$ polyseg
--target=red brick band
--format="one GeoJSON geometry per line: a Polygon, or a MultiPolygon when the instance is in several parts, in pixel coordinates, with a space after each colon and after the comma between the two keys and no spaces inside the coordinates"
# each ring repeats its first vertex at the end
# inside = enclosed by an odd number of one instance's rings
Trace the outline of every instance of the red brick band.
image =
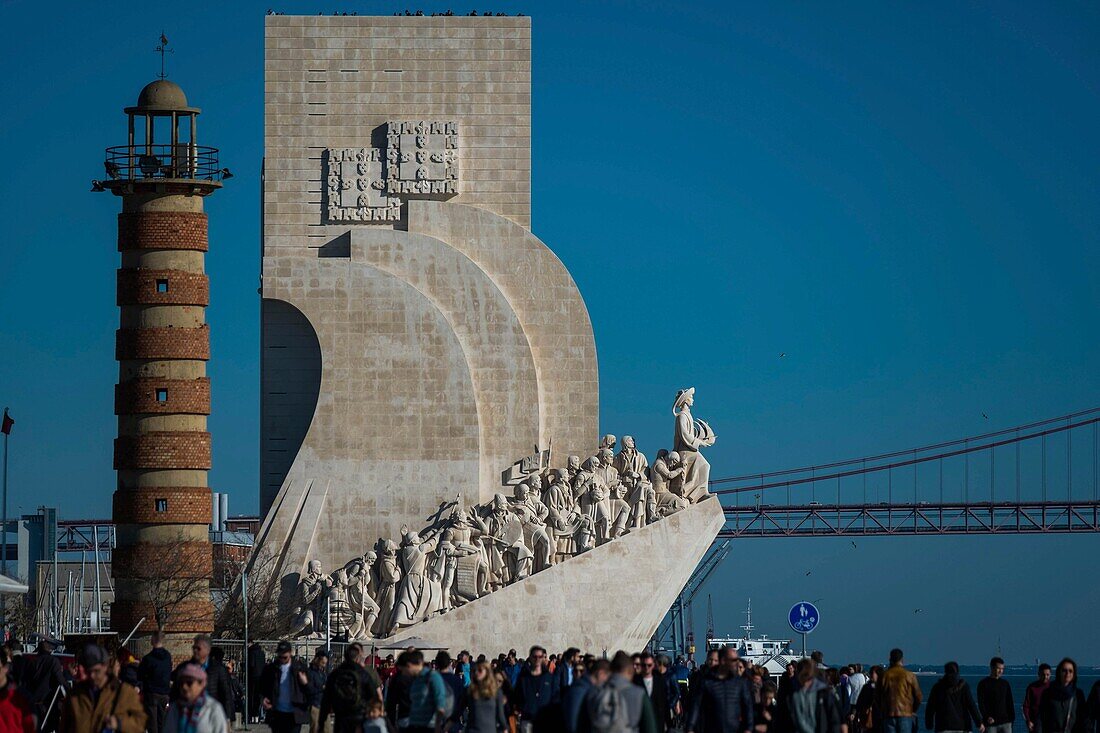
{"type": "Polygon", "coordinates": [[[143,377],[124,382],[115,386],[115,415],[150,414],[187,414],[210,415],[211,390],[209,378],[187,379],[166,379],[143,377]]]}
{"type": "Polygon", "coordinates": [[[211,490],[207,487],[142,487],[116,490],[113,496],[113,520],[115,524],[210,524],[212,520],[212,509],[211,490]]]}
{"type": "Polygon", "coordinates": [[[197,328],[167,327],[132,329],[119,329],[116,334],[116,360],[149,359],[171,359],[208,360],[210,352],[209,341],[209,326],[204,325],[197,328]]]}
{"type": "MultiPolygon", "coordinates": [[[[166,624],[163,630],[167,632],[195,634],[212,632],[214,623],[214,610],[212,602],[208,600],[186,600],[166,606],[166,624]]],[[[143,617],[146,618],[139,629],[139,633],[146,634],[157,630],[156,612],[153,604],[145,602],[116,600],[111,604],[111,628],[122,636],[128,634],[143,617]]]]}
{"type": "Polygon", "coordinates": [[[178,270],[122,269],[117,271],[116,305],[184,305],[205,306],[209,304],[209,278],[204,274],[178,270]]]}
{"type": "Polygon", "coordinates": [[[188,541],[144,542],[117,546],[112,552],[112,574],[115,579],[127,578],[140,581],[150,579],[158,581],[179,579],[186,580],[209,578],[213,571],[213,550],[209,541],[188,541]]]}
{"type": "Polygon", "coordinates": [[[120,213],[118,220],[118,251],[142,249],[191,250],[206,252],[208,248],[207,229],[207,218],[204,213],[186,212],[140,212],[136,213],[120,213]]]}
{"type": "Polygon", "coordinates": [[[211,465],[211,435],[206,432],[172,431],[162,431],[133,436],[120,436],[114,440],[114,466],[115,470],[146,469],[210,470],[211,465]]]}

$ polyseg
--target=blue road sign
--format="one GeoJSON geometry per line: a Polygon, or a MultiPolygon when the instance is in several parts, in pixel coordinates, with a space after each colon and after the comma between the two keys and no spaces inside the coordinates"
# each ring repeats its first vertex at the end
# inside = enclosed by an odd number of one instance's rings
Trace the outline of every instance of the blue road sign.
{"type": "Polygon", "coordinates": [[[805,601],[801,601],[793,606],[790,610],[788,619],[790,625],[793,630],[799,633],[804,634],[814,631],[820,620],[820,614],[818,610],[812,603],[805,601]]]}

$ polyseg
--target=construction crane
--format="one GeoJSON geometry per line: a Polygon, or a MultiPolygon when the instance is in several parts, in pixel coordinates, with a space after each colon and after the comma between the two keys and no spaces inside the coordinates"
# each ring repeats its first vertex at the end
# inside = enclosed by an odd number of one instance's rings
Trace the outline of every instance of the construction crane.
{"type": "Polygon", "coordinates": [[[664,621],[653,638],[653,648],[658,649],[662,640],[671,639],[671,645],[676,654],[694,655],[694,634],[692,629],[689,637],[688,628],[690,623],[692,601],[712,574],[730,552],[730,540],[725,540],[719,545],[713,545],[697,567],[672,605],[664,621]]]}
{"type": "Polygon", "coordinates": [[[712,642],[715,636],[713,607],[711,595],[708,593],[707,600],[707,621],[706,644],[706,649],[709,651],[712,645],[712,642]]]}

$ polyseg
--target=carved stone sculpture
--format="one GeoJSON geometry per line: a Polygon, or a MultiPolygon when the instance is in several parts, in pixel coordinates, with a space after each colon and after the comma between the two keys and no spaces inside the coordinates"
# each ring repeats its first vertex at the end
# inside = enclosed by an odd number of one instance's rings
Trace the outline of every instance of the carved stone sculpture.
{"type": "Polygon", "coordinates": [[[620,475],[624,475],[629,471],[633,471],[643,478],[648,475],[648,462],[644,454],[637,450],[633,436],[625,435],[622,439],[621,449],[615,457],[613,465],[620,475]]]}
{"type": "Polygon", "coordinates": [[[290,635],[294,637],[321,634],[321,604],[331,582],[323,573],[321,563],[317,560],[311,560],[307,566],[307,572],[300,582],[297,589],[297,606],[294,611],[296,618],[291,630],[290,635]]]}
{"type": "Polygon", "coordinates": [[[693,503],[708,493],[707,487],[709,481],[710,465],[700,452],[701,448],[712,446],[717,437],[706,422],[693,418],[691,408],[694,402],[695,387],[679,390],[673,406],[673,413],[676,417],[673,448],[680,456],[684,469],[682,496],[693,503]]]}

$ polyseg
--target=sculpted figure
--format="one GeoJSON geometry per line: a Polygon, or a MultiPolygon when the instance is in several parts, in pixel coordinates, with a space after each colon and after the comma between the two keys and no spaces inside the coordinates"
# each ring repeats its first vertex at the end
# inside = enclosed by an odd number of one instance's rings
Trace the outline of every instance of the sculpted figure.
{"type": "Polygon", "coordinates": [[[550,511],[526,483],[520,483],[514,490],[514,503],[512,508],[522,523],[525,535],[528,539],[526,543],[533,552],[533,566],[531,572],[538,572],[550,566],[552,560],[551,539],[546,523],[550,511]]]}
{"type": "Polygon", "coordinates": [[[296,616],[294,624],[289,634],[293,638],[310,635],[318,635],[322,634],[320,606],[332,580],[323,574],[321,562],[317,560],[311,560],[307,565],[307,571],[304,577],[300,580],[297,590],[297,604],[294,612],[296,616]]]}
{"type": "Polygon", "coordinates": [[[627,527],[632,528],[643,526],[653,522],[657,517],[657,510],[653,486],[649,481],[635,471],[627,471],[623,476],[623,483],[627,488],[627,502],[630,508],[630,512],[627,527]]]}
{"type": "Polygon", "coordinates": [[[567,460],[566,473],[567,473],[568,483],[572,486],[575,478],[581,469],[581,461],[579,456],[575,455],[570,455],[567,460]]]}
{"type": "Polygon", "coordinates": [[[354,618],[348,632],[350,639],[368,639],[379,615],[379,607],[372,595],[372,571],[378,556],[373,550],[366,553],[363,558],[354,559],[344,567],[349,579],[348,598],[354,618]]]}
{"type": "Polygon", "coordinates": [[[512,544],[504,541],[504,532],[512,515],[505,497],[498,493],[494,497],[490,506],[483,509],[485,516],[480,516],[476,513],[471,516],[476,521],[481,532],[481,539],[489,561],[490,576],[489,581],[491,591],[511,582],[508,564],[504,555],[505,549],[512,544]]]}
{"type": "Polygon", "coordinates": [[[645,456],[636,449],[634,437],[627,435],[622,438],[622,446],[619,453],[615,457],[613,465],[620,475],[624,475],[629,471],[633,471],[643,478],[648,477],[648,462],[645,456]]]}
{"type": "MultiPolygon", "coordinates": [[[[484,595],[489,592],[490,569],[488,555],[484,546],[479,540],[481,531],[476,528],[474,521],[465,512],[457,512],[452,519],[452,524],[448,531],[451,532],[452,544],[467,554],[462,556],[471,559],[462,561],[469,569],[472,583],[453,586],[454,604],[459,605],[484,595]]],[[[476,513],[476,507],[469,510],[476,513]]]]}
{"type": "Polygon", "coordinates": [[[600,450],[605,449],[614,451],[613,450],[616,444],[616,436],[612,434],[608,434],[601,437],[598,448],[600,450]]]}
{"type": "Polygon", "coordinates": [[[682,477],[684,473],[679,454],[674,451],[670,453],[667,449],[661,449],[658,453],[651,470],[651,479],[655,492],[658,496],[668,491],[679,495],[682,491],[682,477]]]}
{"type": "Polygon", "coordinates": [[[701,448],[712,446],[716,439],[714,432],[706,422],[692,418],[691,408],[694,402],[694,386],[679,391],[673,406],[673,413],[676,417],[673,448],[680,456],[684,470],[682,496],[693,504],[708,493],[710,465],[700,452],[701,448]]]}
{"type": "Polygon", "coordinates": [[[398,546],[391,540],[386,540],[383,546],[382,554],[378,562],[378,578],[379,588],[378,603],[380,611],[374,632],[376,636],[383,637],[388,636],[394,625],[394,615],[397,591],[397,587],[401,577],[401,572],[397,557],[398,546]]]}
{"type": "Polygon", "coordinates": [[[332,574],[326,597],[328,614],[332,627],[329,631],[330,635],[341,636],[349,632],[351,628],[356,622],[349,599],[349,587],[353,581],[349,578],[348,569],[346,566],[337,570],[332,574]]]}
{"type": "Polygon", "coordinates": [[[571,552],[570,541],[576,530],[576,516],[573,510],[574,506],[573,494],[568,482],[568,473],[566,469],[555,469],[552,473],[551,483],[543,493],[542,502],[548,509],[547,523],[553,542],[552,554],[559,556],[571,552]]]}
{"type": "Polygon", "coordinates": [[[613,454],[611,450],[607,448],[602,448],[597,452],[598,464],[594,472],[607,488],[612,488],[620,482],[619,473],[613,466],[614,460],[613,454]]]}
{"type": "Polygon", "coordinates": [[[582,465],[582,472],[577,476],[580,481],[577,488],[582,492],[578,497],[578,504],[582,512],[590,518],[595,538],[596,544],[601,544],[610,538],[611,518],[610,491],[598,472],[599,459],[593,456],[582,465]]]}
{"type": "Polygon", "coordinates": [[[411,625],[428,617],[439,607],[441,591],[439,585],[441,574],[429,575],[428,568],[429,553],[434,549],[435,543],[433,539],[435,532],[429,531],[427,540],[422,539],[418,533],[405,529],[398,557],[402,575],[398,586],[394,614],[394,625],[399,626],[411,625]]]}
{"type": "Polygon", "coordinates": [[[440,611],[445,612],[469,600],[455,592],[455,582],[460,558],[475,556],[479,554],[479,549],[469,544],[458,541],[454,530],[449,528],[443,532],[441,539],[437,547],[436,552],[442,563],[441,587],[442,591],[440,611]]]}

